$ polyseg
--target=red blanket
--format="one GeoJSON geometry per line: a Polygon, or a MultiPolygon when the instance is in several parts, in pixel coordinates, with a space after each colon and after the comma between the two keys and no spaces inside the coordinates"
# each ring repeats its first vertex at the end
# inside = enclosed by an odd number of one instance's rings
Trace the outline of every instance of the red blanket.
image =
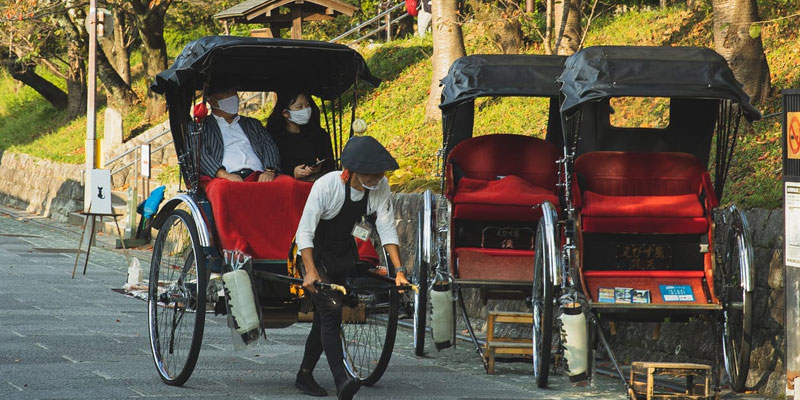
{"type": "MultiPolygon", "coordinates": [[[[213,179],[205,179],[201,181],[212,207],[217,231],[223,249],[233,250],[237,249],[257,259],[281,260],[286,259],[308,196],[313,183],[296,180],[286,175],[281,175],[271,182],[256,182],[257,174],[252,174],[243,182],[234,182],[219,178],[213,179]]],[[[378,257],[372,244],[363,242],[358,244],[362,261],[377,264],[378,257]]]]}

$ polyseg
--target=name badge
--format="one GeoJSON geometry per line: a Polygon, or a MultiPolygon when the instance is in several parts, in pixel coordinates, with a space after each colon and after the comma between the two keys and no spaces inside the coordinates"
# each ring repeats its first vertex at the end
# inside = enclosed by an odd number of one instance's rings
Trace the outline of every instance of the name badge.
{"type": "Polygon", "coordinates": [[[363,241],[367,241],[371,234],[372,230],[370,226],[362,219],[361,223],[356,223],[353,228],[352,233],[353,236],[363,241]]]}

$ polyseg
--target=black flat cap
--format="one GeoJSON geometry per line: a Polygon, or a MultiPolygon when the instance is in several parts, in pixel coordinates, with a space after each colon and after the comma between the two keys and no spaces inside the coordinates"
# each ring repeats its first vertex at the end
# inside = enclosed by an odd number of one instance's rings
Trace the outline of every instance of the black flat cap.
{"type": "Polygon", "coordinates": [[[341,161],[343,167],[352,171],[364,173],[381,173],[387,171],[399,169],[399,167],[396,161],[386,149],[377,140],[370,136],[353,136],[346,144],[342,152],[341,161]]]}

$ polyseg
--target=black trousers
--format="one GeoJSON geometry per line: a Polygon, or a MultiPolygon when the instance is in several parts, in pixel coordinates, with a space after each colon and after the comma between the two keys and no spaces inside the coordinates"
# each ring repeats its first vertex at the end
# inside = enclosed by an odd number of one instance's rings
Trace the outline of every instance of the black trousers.
{"type": "Polygon", "coordinates": [[[344,359],[341,338],[341,332],[343,297],[340,292],[326,294],[310,294],[314,305],[314,313],[312,327],[306,342],[305,353],[301,365],[301,369],[310,371],[314,369],[323,351],[324,351],[336,384],[348,378],[344,365],[344,359]]]}

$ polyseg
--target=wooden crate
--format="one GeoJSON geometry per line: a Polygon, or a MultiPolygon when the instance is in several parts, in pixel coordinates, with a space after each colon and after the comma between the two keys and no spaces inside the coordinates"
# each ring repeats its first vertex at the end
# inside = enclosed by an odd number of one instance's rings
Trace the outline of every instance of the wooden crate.
{"type": "Polygon", "coordinates": [[[488,360],[487,369],[487,374],[494,374],[495,354],[515,355],[532,355],[532,338],[524,338],[500,337],[494,336],[494,329],[495,323],[509,323],[532,324],[532,313],[491,311],[488,316],[487,323],[487,331],[486,352],[488,360]]]}
{"type": "Polygon", "coordinates": [[[637,362],[631,364],[630,384],[635,397],[649,400],[662,399],[709,399],[714,398],[710,388],[711,372],[711,367],[707,365],[684,363],[654,362],[637,362]],[[685,378],[686,388],[683,393],[667,392],[656,392],[654,385],[654,378],[658,375],[685,378]],[[646,377],[644,382],[638,381],[636,377],[646,377]]]}

